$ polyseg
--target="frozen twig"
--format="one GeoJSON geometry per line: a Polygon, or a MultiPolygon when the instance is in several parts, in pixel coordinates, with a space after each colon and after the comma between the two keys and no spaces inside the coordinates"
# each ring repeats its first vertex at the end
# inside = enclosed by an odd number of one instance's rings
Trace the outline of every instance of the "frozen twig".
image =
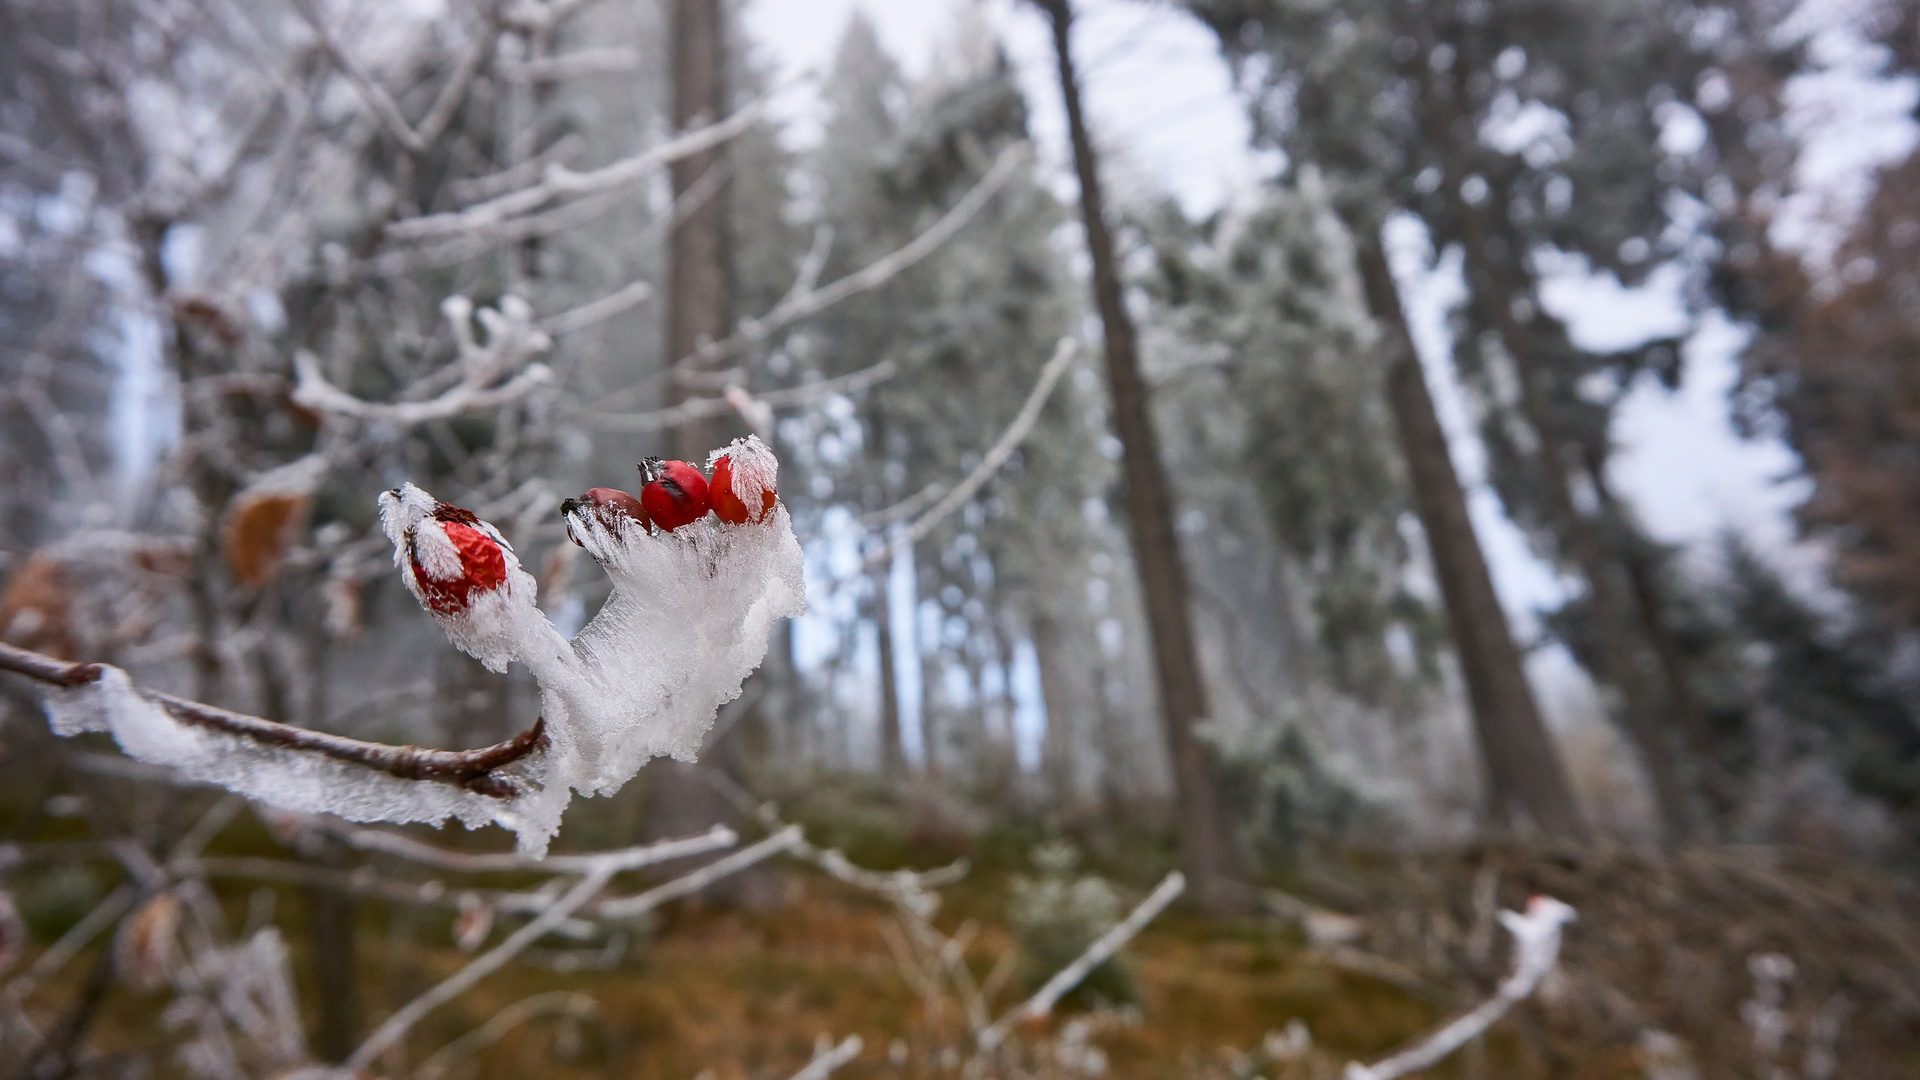
{"type": "Polygon", "coordinates": [[[391,239],[402,241],[418,241],[485,229],[534,210],[555,199],[592,194],[642,180],[668,164],[699,153],[737,137],[759,120],[766,100],[761,97],[722,120],[681,134],[644,151],[598,169],[578,173],[558,163],[549,165],[539,183],[495,197],[464,210],[435,214],[393,223],[386,232],[391,239]]]}
{"type": "Polygon", "coordinates": [[[682,877],[633,896],[611,899],[597,905],[591,914],[599,918],[632,918],[679,898],[690,895],[725,877],[754,865],[772,856],[792,849],[803,838],[799,826],[790,826],[758,842],[682,877]]]}
{"type": "MultiPolygon", "coordinates": [[[[596,429],[621,432],[635,432],[668,429],[693,420],[739,411],[737,407],[724,396],[692,399],[672,407],[643,413],[615,414],[588,414],[587,421],[596,429]]],[[[898,373],[898,366],[889,359],[864,369],[831,379],[754,395],[753,402],[771,409],[809,404],[833,394],[851,394],[891,378],[898,373]]]]}
{"type": "Polygon", "coordinates": [[[500,69],[503,77],[512,82],[545,83],[592,75],[626,72],[638,69],[641,63],[637,50],[626,47],[607,47],[603,48],[586,48],[556,56],[502,64],[500,69]]]}
{"type": "Polygon", "coordinates": [[[1345,1073],[1346,1080],[1390,1080],[1428,1068],[1470,1040],[1482,1034],[1516,1004],[1530,996],[1557,962],[1564,926],[1575,918],[1575,909],[1551,897],[1535,896],[1530,900],[1525,914],[1503,911],[1498,916],[1513,936],[1516,953],[1513,971],[1501,983],[1491,999],[1433,1032],[1419,1043],[1370,1066],[1350,1062],[1345,1073]]]}
{"type": "Polygon", "coordinates": [[[1017,143],[1004,149],[987,173],[934,224],[899,249],[823,287],[792,293],[760,318],[744,320],[738,329],[726,338],[707,343],[677,363],[680,370],[694,372],[745,351],[790,324],[858,294],[874,289],[926,257],[952,237],[1014,176],[1019,166],[1029,161],[1030,149],[1027,143],[1017,143]]]}
{"type": "MultiPolygon", "coordinates": [[[[974,469],[956,486],[929,509],[919,515],[908,528],[892,537],[887,547],[869,556],[863,569],[870,570],[888,563],[897,552],[910,547],[928,534],[942,520],[970,500],[1000,467],[1031,431],[1052,391],[1078,354],[1078,341],[1067,336],[1061,339],[1015,418],[974,469]]],[[[893,511],[880,511],[879,520],[888,520],[893,511]]],[[[924,496],[916,495],[905,502],[910,504],[924,496]]]]}
{"type": "Polygon", "coordinates": [[[535,870],[552,873],[583,873],[599,865],[612,865],[616,872],[631,871],[675,859],[699,855],[733,846],[739,840],[733,830],[717,825],[704,834],[586,855],[553,855],[537,861],[513,854],[481,854],[460,852],[432,846],[393,832],[318,818],[314,822],[358,850],[374,851],[425,866],[462,873],[516,872],[535,870]]]}
{"type": "MultiPolygon", "coordinates": [[[[496,771],[532,754],[546,743],[542,721],[504,742],[468,751],[445,751],[372,743],[287,725],[134,686],[132,692],[157,706],[179,724],[238,736],[263,745],[314,754],[372,769],[402,779],[449,783],[483,795],[502,799],[513,794],[513,782],[496,771]]],[[[90,685],[114,669],[106,665],[69,662],[0,642],[0,670],[13,671],[46,684],[68,689],[90,685]]]]}
{"type": "Polygon", "coordinates": [[[293,7],[319,38],[322,47],[335,61],[392,137],[410,152],[418,154],[428,149],[428,142],[407,121],[398,104],[373,75],[362,66],[335,36],[331,27],[322,14],[314,9],[312,0],[295,0],[293,7]]]}
{"type": "Polygon", "coordinates": [[[1059,999],[1074,988],[1095,968],[1110,958],[1178,897],[1185,888],[1185,878],[1179,871],[1171,873],[1126,917],[1089,946],[1079,957],[1052,977],[1027,1001],[1004,1014],[1001,1018],[979,1033],[979,1041],[984,1048],[998,1046],[1012,1025],[1021,1021],[1044,1019],[1059,999]]]}
{"type": "MultiPolygon", "coordinates": [[[[836,1070],[853,1060],[863,1049],[863,1041],[858,1035],[849,1035],[836,1045],[829,1045],[817,1050],[810,1062],[793,1076],[790,1080],[824,1080],[836,1070]]],[[[823,1034],[823,1043],[827,1040],[823,1034]]]]}
{"type": "Polygon", "coordinates": [[[459,346],[458,383],[429,401],[380,403],[364,401],[332,385],[321,372],[318,359],[304,349],[294,355],[297,383],[292,395],[294,402],[319,412],[383,421],[404,428],[505,406],[554,381],[553,372],[543,364],[525,362],[552,346],[548,333],[533,323],[531,309],[523,299],[507,294],[496,309],[481,309],[476,316],[489,333],[485,346],[474,339],[471,321],[476,315],[469,300],[460,296],[449,297],[441,306],[459,346]],[[516,371],[504,384],[489,385],[508,371],[516,371]]]}
{"type": "Polygon", "coordinates": [[[609,861],[590,870],[570,889],[550,906],[499,944],[397,1011],[359,1046],[342,1065],[340,1072],[342,1076],[355,1076],[366,1070],[382,1053],[405,1037],[414,1025],[434,1009],[465,992],[487,975],[497,970],[533,942],[565,921],[599,892],[617,870],[609,861]]]}
{"type": "Polygon", "coordinates": [[[608,295],[541,320],[539,328],[551,335],[558,336],[584,329],[628,310],[647,300],[652,295],[653,287],[645,281],[634,281],[608,295]]]}

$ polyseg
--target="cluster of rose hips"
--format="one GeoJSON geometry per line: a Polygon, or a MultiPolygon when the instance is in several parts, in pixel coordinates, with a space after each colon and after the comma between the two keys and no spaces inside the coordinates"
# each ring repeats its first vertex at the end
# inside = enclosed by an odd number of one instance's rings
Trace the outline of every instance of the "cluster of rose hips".
{"type": "Polygon", "coordinates": [[[704,477],[698,468],[684,461],[649,458],[638,466],[644,480],[638,499],[622,490],[602,487],[590,489],[577,499],[566,500],[561,507],[563,516],[583,506],[604,514],[616,510],[653,533],[656,528],[670,532],[701,519],[711,510],[722,522],[735,525],[762,520],[773,508],[777,495],[771,487],[762,490],[759,507],[751,507],[734,491],[731,459],[723,454],[713,462],[711,479],[704,477]]]}
{"type": "MultiPolygon", "coordinates": [[[[561,504],[562,516],[586,511],[608,527],[618,529],[617,516],[629,519],[652,533],[658,530],[671,532],[713,513],[723,522],[734,525],[765,521],[775,506],[776,492],[770,484],[760,490],[756,508],[734,490],[734,464],[727,454],[713,460],[711,479],[690,463],[649,458],[639,466],[644,481],[638,498],[614,488],[595,488],[561,504]]],[[[505,540],[493,527],[462,507],[433,500],[422,515],[436,526],[450,549],[434,546],[439,556],[423,559],[417,528],[409,526],[399,542],[410,565],[415,592],[427,609],[444,616],[466,611],[472,594],[499,588],[509,576],[505,540]]],[[[432,498],[410,486],[382,496],[398,505],[408,491],[422,501],[432,498]]]]}

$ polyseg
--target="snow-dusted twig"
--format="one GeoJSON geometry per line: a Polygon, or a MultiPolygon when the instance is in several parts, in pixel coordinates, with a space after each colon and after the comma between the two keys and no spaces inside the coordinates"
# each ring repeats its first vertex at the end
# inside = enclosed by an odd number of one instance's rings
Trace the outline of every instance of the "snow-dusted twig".
{"type": "Polygon", "coordinates": [[[647,150],[595,170],[579,173],[557,163],[548,166],[539,182],[458,211],[430,215],[394,223],[387,229],[387,237],[399,241],[418,241],[485,229],[536,209],[557,198],[580,196],[605,191],[644,179],[670,163],[694,155],[738,137],[760,119],[766,98],[759,98],[720,121],[682,133],[647,150]]]}
{"type": "Polygon", "coordinates": [[[1106,932],[1069,965],[1058,972],[1024,1003],[1010,1010],[978,1035],[982,1047],[990,1049],[1001,1042],[1012,1025],[1019,1022],[1046,1018],[1059,999],[1074,988],[1095,968],[1110,958],[1178,897],[1185,888],[1185,878],[1179,871],[1170,873],[1127,917],[1106,932]]]}
{"type": "Polygon", "coordinates": [[[1429,1067],[1486,1030],[1521,1001],[1530,997],[1557,962],[1564,926],[1575,919],[1575,909],[1551,897],[1535,896],[1529,902],[1525,914],[1508,911],[1499,912],[1500,921],[1513,934],[1516,953],[1513,971],[1501,983],[1492,998],[1433,1032],[1424,1040],[1370,1066],[1350,1062],[1345,1073],[1346,1080],[1391,1080],[1429,1067]]]}
{"type": "MultiPolygon", "coordinates": [[[[588,414],[585,419],[596,429],[619,432],[638,432],[668,429],[693,420],[735,412],[739,409],[724,396],[692,399],[672,407],[641,413],[617,414],[588,414]]],[[[772,409],[808,404],[834,394],[852,394],[898,375],[898,367],[891,359],[867,368],[831,379],[753,395],[752,402],[772,409]]]]}
{"type": "MultiPolygon", "coordinates": [[[[361,766],[402,779],[444,782],[499,799],[513,794],[513,782],[496,772],[534,753],[545,744],[544,725],[538,719],[532,727],[501,743],[466,751],[445,751],[372,743],[292,726],[129,685],[130,691],[159,708],[179,724],[237,736],[268,746],[313,754],[361,766]]],[[[109,672],[120,671],[107,665],[69,662],[0,642],[0,670],[12,671],[56,687],[74,689],[98,682],[109,672]]]]}
{"type": "Polygon", "coordinates": [[[799,826],[790,826],[762,840],[679,878],[634,896],[610,899],[595,906],[591,914],[600,918],[632,918],[679,898],[690,895],[727,876],[739,872],[772,856],[792,849],[803,838],[799,826]]]}
{"type": "Polygon", "coordinates": [[[311,0],[295,0],[292,6],[318,37],[323,48],[346,75],[362,98],[394,139],[410,152],[418,154],[425,151],[429,144],[406,119],[398,104],[374,76],[364,68],[336,37],[327,19],[315,9],[311,0]]]}
{"type": "Polygon", "coordinates": [[[530,944],[562,923],[594,897],[617,870],[611,862],[590,869],[575,885],[532,920],[465,967],[399,1009],[356,1048],[342,1065],[340,1075],[350,1077],[365,1071],[385,1050],[405,1037],[412,1027],[437,1007],[461,995],[486,976],[499,969],[530,944]]]}
{"type": "Polygon", "coordinates": [[[676,365],[682,371],[699,370],[745,351],[790,324],[858,294],[875,289],[935,251],[971,219],[1030,158],[1030,146],[1018,142],[1004,149],[986,174],[934,224],[906,244],[860,269],[822,287],[791,294],[760,318],[744,320],[731,336],[705,344],[676,365]]]}
{"type": "Polygon", "coordinates": [[[297,385],[291,394],[294,402],[319,412],[383,421],[398,427],[408,427],[505,406],[554,381],[553,372],[543,364],[525,362],[551,347],[551,337],[532,321],[531,309],[524,300],[510,294],[501,298],[498,308],[474,311],[471,303],[462,296],[449,297],[441,307],[459,345],[458,383],[431,400],[379,403],[364,401],[332,385],[322,373],[318,359],[303,349],[294,355],[297,385]],[[485,346],[474,339],[471,322],[476,316],[489,334],[485,346]],[[509,370],[517,372],[502,385],[490,385],[509,370]]]}
{"type": "Polygon", "coordinates": [[[399,834],[380,829],[356,826],[324,818],[314,818],[312,822],[359,850],[377,852],[425,866],[461,873],[522,872],[534,870],[552,873],[583,873],[599,865],[611,865],[621,873],[677,859],[711,852],[733,846],[739,841],[733,830],[719,824],[702,834],[597,853],[578,855],[552,855],[538,861],[509,853],[465,853],[428,845],[399,834]]]}
{"type": "MultiPolygon", "coordinates": [[[[858,1035],[849,1035],[836,1045],[827,1045],[817,1050],[810,1062],[793,1076],[790,1080],[826,1080],[834,1071],[852,1061],[863,1049],[863,1041],[858,1035]]],[[[826,1042],[824,1034],[821,1041],[826,1042]]]]}
{"type": "MultiPolygon", "coordinates": [[[[891,537],[887,546],[869,556],[863,569],[869,571],[890,562],[894,555],[923,539],[942,520],[969,501],[1001,466],[1032,430],[1051,392],[1078,355],[1078,341],[1066,336],[1061,339],[1016,416],[975,468],[957,485],[929,509],[919,515],[910,526],[891,537]]],[[[881,511],[880,520],[887,520],[891,511],[881,511]]],[[[916,495],[905,502],[910,503],[924,496],[916,495]]]]}
{"type": "Polygon", "coordinates": [[[501,64],[500,71],[503,77],[512,82],[541,83],[561,81],[584,76],[625,72],[639,69],[641,62],[638,50],[626,47],[586,48],[561,55],[501,64]]]}
{"type": "Polygon", "coordinates": [[[541,320],[540,328],[555,337],[581,330],[633,308],[649,298],[654,290],[650,283],[642,281],[634,281],[610,294],[541,320]]]}

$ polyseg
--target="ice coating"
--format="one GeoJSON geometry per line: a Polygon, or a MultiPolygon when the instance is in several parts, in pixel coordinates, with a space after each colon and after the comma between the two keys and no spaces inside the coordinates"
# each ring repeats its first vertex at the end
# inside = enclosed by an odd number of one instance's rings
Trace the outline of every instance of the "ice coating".
{"type": "Polygon", "coordinates": [[[106,731],[135,759],[171,768],[188,780],[218,785],[287,811],[334,814],[352,821],[441,824],[451,817],[474,829],[495,822],[515,832],[523,855],[543,856],[574,791],[596,795],[617,790],[655,755],[692,761],[720,706],[739,695],[745,678],[763,659],[774,622],[804,611],[803,557],[785,506],[747,526],[725,526],[709,515],[671,532],[652,532],[625,514],[599,513],[591,502],[570,502],[566,511],[568,533],[608,572],[614,590],[596,617],[569,643],[536,606],[537,586],[496,528],[408,483],[380,497],[382,520],[403,579],[456,645],[498,672],[515,660],[528,666],[540,686],[547,747],[498,770],[516,792],[509,798],[492,798],[449,783],[403,779],[353,764],[180,722],[133,687],[124,671],[104,665],[99,679],[76,688],[51,690],[44,701],[50,724],[61,735],[106,731]],[[500,565],[487,550],[479,560],[506,573],[475,576],[472,550],[465,558],[446,532],[455,524],[498,545],[500,565]],[[499,584],[449,593],[444,586],[497,579],[499,584]]]}
{"type": "MultiPolygon", "coordinates": [[[[539,790],[512,799],[522,851],[543,852],[571,790],[600,795],[619,789],[649,758],[666,755],[692,761],[720,706],[738,695],[745,679],[763,660],[773,624],[804,611],[803,557],[784,506],[747,527],[727,527],[708,515],[672,531],[653,531],[624,514],[597,513],[592,503],[571,502],[566,511],[567,534],[607,571],[614,589],[597,616],[569,643],[536,607],[537,586],[493,527],[477,520],[475,526],[499,542],[508,568],[503,586],[470,592],[466,608],[448,613],[431,609],[412,565],[433,577],[453,577],[460,571],[437,515],[446,511],[430,494],[410,484],[382,496],[382,517],[403,576],[457,646],[499,671],[512,660],[527,664],[540,686],[549,749],[536,756],[539,790]]],[[[759,464],[758,474],[770,476],[777,465],[759,464]]],[[[760,456],[773,456],[755,439],[760,456]]]]}
{"type": "Polygon", "coordinates": [[[709,454],[708,466],[710,470],[723,456],[729,460],[732,493],[750,508],[759,508],[764,493],[777,490],[778,461],[769,447],[756,436],[751,434],[709,454]]]}
{"type": "Polygon", "coordinates": [[[352,821],[439,824],[452,817],[472,829],[494,822],[515,831],[529,851],[528,837],[539,837],[538,850],[556,829],[566,803],[564,787],[555,795],[542,788],[543,764],[536,756],[513,766],[525,792],[511,801],[490,798],[447,784],[404,780],[366,768],[181,723],[137,691],[121,669],[103,666],[99,679],[76,688],[50,690],[43,703],[52,730],[65,737],[85,732],[107,732],[131,758],[170,768],[185,779],[220,786],[278,808],[299,813],[329,813],[352,821]]]}
{"type": "MultiPolygon", "coordinates": [[[[471,592],[463,609],[449,612],[437,610],[433,613],[454,644],[496,672],[504,672],[512,659],[536,668],[536,660],[555,660],[566,648],[566,643],[535,605],[538,585],[520,564],[510,545],[491,524],[476,519],[472,527],[498,543],[506,564],[505,582],[501,587],[471,592]]],[[[426,585],[419,578],[414,563],[430,577],[451,581],[461,576],[462,568],[458,552],[434,514],[440,504],[425,491],[410,483],[382,494],[379,501],[384,532],[395,546],[395,564],[412,594],[425,606],[433,608],[426,585]]]]}
{"type": "Polygon", "coordinates": [[[773,623],[804,611],[803,559],[784,505],[763,521],[744,528],[725,527],[710,515],[672,532],[651,533],[626,518],[611,523],[578,511],[568,516],[571,534],[612,579],[615,589],[599,613],[572,642],[584,681],[561,695],[580,738],[570,773],[581,792],[613,791],[653,755],[692,760],[719,706],[738,695],[743,680],[762,660],[773,623]]]}

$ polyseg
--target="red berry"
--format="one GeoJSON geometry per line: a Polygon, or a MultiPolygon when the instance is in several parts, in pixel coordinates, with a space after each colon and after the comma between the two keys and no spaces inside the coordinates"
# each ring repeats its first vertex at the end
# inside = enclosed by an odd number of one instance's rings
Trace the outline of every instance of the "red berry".
{"type": "MultiPolygon", "coordinates": [[[[590,489],[577,498],[563,501],[560,509],[564,518],[579,510],[587,510],[607,528],[618,531],[617,519],[622,515],[652,532],[652,522],[640,500],[619,489],[601,487],[590,489]]],[[[569,522],[569,537],[573,536],[569,522]]]]}
{"type": "Polygon", "coordinates": [[[721,456],[714,461],[712,478],[709,487],[714,512],[723,521],[735,525],[763,519],[774,508],[776,493],[770,486],[761,490],[758,509],[754,510],[734,489],[733,465],[729,456],[721,456]]]}
{"type": "Polygon", "coordinates": [[[426,571],[415,553],[410,553],[415,577],[420,587],[422,601],[433,612],[450,615],[464,609],[472,592],[489,590],[504,584],[506,577],[505,557],[497,542],[481,531],[458,521],[440,521],[440,527],[458,555],[461,571],[458,576],[448,579],[435,578],[426,571]]]}
{"type": "Polygon", "coordinates": [[[710,508],[708,483],[696,468],[684,461],[663,461],[649,458],[640,468],[646,480],[639,499],[646,513],[654,524],[670,532],[703,517],[710,508]]]}

